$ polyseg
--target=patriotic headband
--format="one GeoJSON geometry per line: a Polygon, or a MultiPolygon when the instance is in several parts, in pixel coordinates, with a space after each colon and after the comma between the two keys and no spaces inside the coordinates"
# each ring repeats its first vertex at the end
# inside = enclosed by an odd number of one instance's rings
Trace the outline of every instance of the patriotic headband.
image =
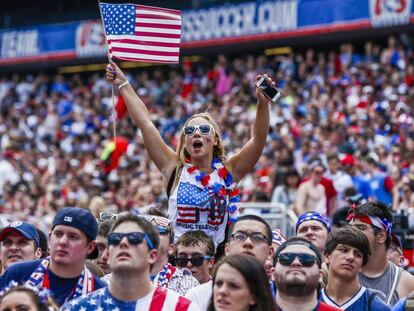
{"type": "Polygon", "coordinates": [[[330,231],[331,233],[332,228],[329,220],[323,216],[319,213],[315,212],[309,212],[302,214],[298,219],[296,225],[296,233],[298,230],[299,225],[306,221],[308,221],[315,220],[320,222],[325,226],[329,233],[330,231]]]}
{"type": "Polygon", "coordinates": [[[272,232],[272,243],[274,243],[280,246],[282,244],[286,241],[286,238],[279,229],[273,229],[272,232]]]}
{"type": "Polygon", "coordinates": [[[387,219],[374,216],[365,215],[361,215],[356,217],[352,212],[347,218],[348,221],[351,221],[357,218],[362,222],[373,226],[380,229],[385,229],[387,233],[391,233],[392,225],[392,223],[387,220],[387,219]]]}

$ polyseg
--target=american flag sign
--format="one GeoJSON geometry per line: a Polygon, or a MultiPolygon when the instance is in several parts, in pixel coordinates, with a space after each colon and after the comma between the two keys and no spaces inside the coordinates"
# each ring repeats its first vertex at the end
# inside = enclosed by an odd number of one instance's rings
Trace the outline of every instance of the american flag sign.
{"type": "Polygon", "coordinates": [[[100,3],[101,11],[110,58],[114,57],[123,60],[168,63],[179,63],[179,50],[181,35],[181,11],[134,4],[114,4],[100,3]]]}
{"type": "Polygon", "coordinates": [[[200,188],[190,183],[180,183],[178,190],[177,201],[178,217],[176,222],[187,223],[208,223],[206,224],[217,226],[223,223],[227,209],[228,202],[225,196],[216,195],[206,187],[207,188],[200,188]]]}

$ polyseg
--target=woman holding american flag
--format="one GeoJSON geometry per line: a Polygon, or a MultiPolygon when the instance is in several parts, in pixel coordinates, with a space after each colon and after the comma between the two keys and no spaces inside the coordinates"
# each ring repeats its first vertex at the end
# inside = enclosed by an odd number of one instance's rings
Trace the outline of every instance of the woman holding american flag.
{"type": "MultiPolygon", "coordinates": [[[[169,200],[168,209],[168,216],[173,222],[176,240],[187,230],[202,230],[212,237],[216,247],[225,239],[226,224],[235,220],[238,214],[237,205],[240,199],[236,185],[245,175],[253,169],[260,157],[264,147],[269,127],[269,101],[260,88],[256,87],[257,103],[256,117],[252,129],[252,136],[246,144],[236,153],[227,159],[224,152],[219,128],[211,115],[207,112],[193,115],[185,123],[180,133],[180,137],[176,151],[167,145],[151,120],[149,111],[132,87],[122,71],[115,63],[111,62],[107,67],[106,74],[107,80],[118,87],[120,94],[124,99],[131,116],[141,131],[146,148],[151,158],[163,176],[169,200]]],[[[269,84],[274,85],[271,79],[267,78],[269,84]]],[[[263,77],[259,75],[255,80],[259,80],[263,77]]]]}

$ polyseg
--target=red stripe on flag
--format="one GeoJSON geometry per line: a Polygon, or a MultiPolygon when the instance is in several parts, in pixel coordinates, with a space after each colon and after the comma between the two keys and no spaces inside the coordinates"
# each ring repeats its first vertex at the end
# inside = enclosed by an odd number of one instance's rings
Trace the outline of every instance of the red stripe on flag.
{"type": "Polygon", "coordinates": [[[127,53],[134,53],[147,55],[162,56],[170,56],[177,57],[179,56],[179,52],[170,52],[156,51],[152,51],[137,49],[132,48],[112,47],[112,51],[122,52],[127,53]]]}

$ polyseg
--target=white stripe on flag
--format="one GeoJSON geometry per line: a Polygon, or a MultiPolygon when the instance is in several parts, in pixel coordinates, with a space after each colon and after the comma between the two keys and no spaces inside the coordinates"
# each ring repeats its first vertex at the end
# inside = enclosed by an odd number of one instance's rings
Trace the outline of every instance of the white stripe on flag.
{"type": "Polygon", "coordinates": [[[158,15],[167,17],[179,20],[182,17],[178,14],[173,14],[156,10],[151,10],[143,9],[138,6],[136,12],[138,13],[136,14],[145,15],[145,14],[152,15],[158,15]]]}
{"type": "Polygon", "coordinates": [[[133,59],[143,59],[147,60],[168,61],[178,61],[179,57],[177,56],[169,56],[151,55],[145,54],[129,53],[123,52],[113,51],[109,54],[119,57],[123,57],[133,59]]]}
{"type": "Polygon", "coordinates": [[[135,27],[135,31],[140,32],[153,33],[155,34],[160,33],[171,34],[175,34],[179,35],[181,34],[181,30],[179,29],[158,28],[148,27],[135,27]]]}
{"type": "Polygon", "coordinates": [[[170,25],[181,25],[181,20],[160,19],[148,18],[143,18],[139,17],[141,18],[136,18],[136,22],[139,23],[152,23],[170,25]]]}

